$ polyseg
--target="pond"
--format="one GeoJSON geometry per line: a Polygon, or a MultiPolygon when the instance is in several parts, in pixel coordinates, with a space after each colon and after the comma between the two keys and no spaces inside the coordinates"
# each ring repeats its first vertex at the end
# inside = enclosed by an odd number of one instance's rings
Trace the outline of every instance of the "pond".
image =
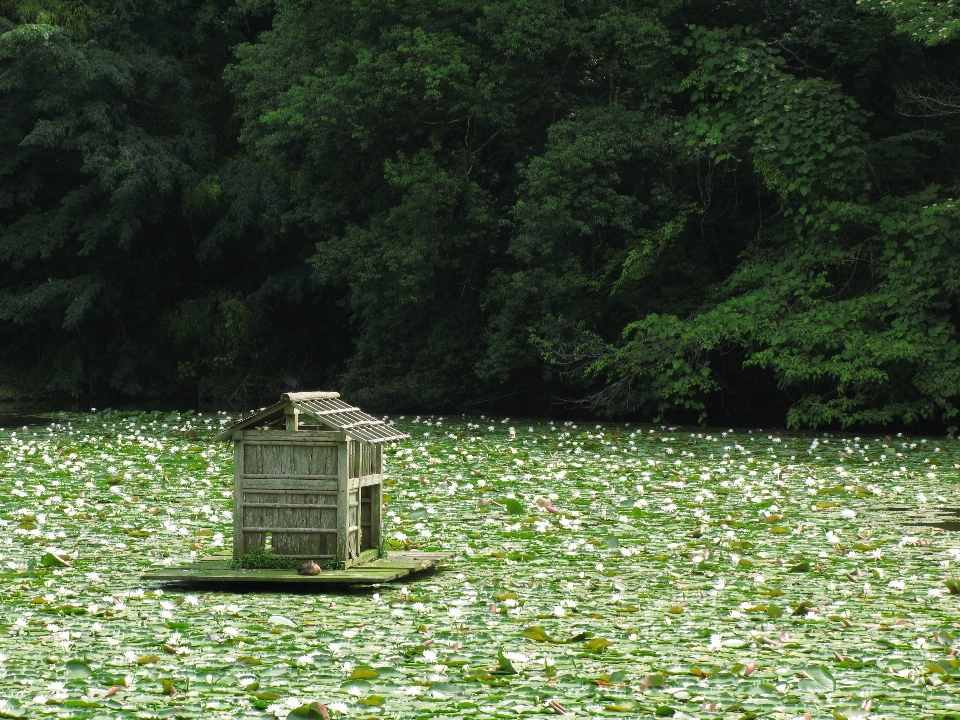
{"type": "Polygon", "coordinates": [[[56,414],[37,408],[27,408],[23,409],[0,405],[0,431],[7,429],[13,429],[32,426],[49,424],[55,421],[56,414]]]}
{"type": "Polygon", "coordinates": [[[719,718],[875,718],[960,717],[957,695],[960,535],[935,525],[959,505],[960,442],[891,435],[807,435],[497,418],[394,418],[414,438],[388,449],[386,532],[393,547],[457,552],[447,569],[405,582],[339,594],[225,593],[144,585],[140,573],[220,550],[231,543],[232,450],[206,440],[232,419],[224,414],[106,412],[60,416],[54,424],[0,431],[0,716],[84,718],[503,717],[541,716],[719,718]]]}

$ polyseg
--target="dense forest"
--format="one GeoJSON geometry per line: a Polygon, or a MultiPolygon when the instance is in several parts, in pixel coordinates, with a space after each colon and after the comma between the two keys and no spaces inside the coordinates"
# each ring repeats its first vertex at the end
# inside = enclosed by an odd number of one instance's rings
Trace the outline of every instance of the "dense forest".
{"type": "Polygon", "coordinates": [[[803,426],[957,424],[960,391],[960,2],[913,0],[363,0],[0,0],[0,383],[3,393],[124,402],[184,398],[207,405],[250,407],[288,388],[336,388],[373,409],[545,413],[551,408],[662,420],[803,426]]]}

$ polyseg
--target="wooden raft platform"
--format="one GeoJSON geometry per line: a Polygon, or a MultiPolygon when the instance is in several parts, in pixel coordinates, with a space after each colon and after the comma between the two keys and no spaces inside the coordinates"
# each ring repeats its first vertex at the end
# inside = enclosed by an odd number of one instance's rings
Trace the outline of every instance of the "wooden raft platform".
{"type": "Polygon", "coordinates": [[[302,586],[345,586],[391,582],[410,574],[430,569],[451,557],[454,553],[392,552],[385,558],[379,558],[342,570],[324,570],[316,576],[301,576],[294,570],[276,570],[270,569],[238,570],[228,567],[233,555],[229,553],[216,554],[200,558],[195,564],[152,570],[142,575],[143,580],[154,582],[182,583],[241,584],[265,583],[274,584],[294,584],[302,586]]]}

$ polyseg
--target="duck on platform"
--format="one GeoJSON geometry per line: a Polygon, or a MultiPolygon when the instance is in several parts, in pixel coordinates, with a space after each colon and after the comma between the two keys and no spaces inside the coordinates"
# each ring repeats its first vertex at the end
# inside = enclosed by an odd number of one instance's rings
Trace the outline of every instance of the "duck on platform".
{"type": "Polygon", "coordinates": [[[299,575],[313,576],[318,575],[321,571],[320,567],[314,560],[309,560],[297,566],[297,571],[299,575]]]}

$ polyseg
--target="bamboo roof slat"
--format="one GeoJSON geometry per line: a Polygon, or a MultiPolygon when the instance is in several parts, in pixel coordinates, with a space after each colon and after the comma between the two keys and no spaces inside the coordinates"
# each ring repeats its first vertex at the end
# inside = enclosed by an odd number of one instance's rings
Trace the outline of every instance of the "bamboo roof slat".
{"type": "Polygon", "coordinates": [[[410,438],[407,434],[400,432],[391,425],[368,414],[340,399],[339,394],[334,392],[285,393],[279,403],[252,413],[222,431],[213,440],[220,440],[230,438],[233,432],[263,424],[279,418],[284,415],[288,408],[294,408],[304,415],[315,418],[321,424],[334,430],[342,431],[351,437],[362,442],[381,444],[410,438]]]}

